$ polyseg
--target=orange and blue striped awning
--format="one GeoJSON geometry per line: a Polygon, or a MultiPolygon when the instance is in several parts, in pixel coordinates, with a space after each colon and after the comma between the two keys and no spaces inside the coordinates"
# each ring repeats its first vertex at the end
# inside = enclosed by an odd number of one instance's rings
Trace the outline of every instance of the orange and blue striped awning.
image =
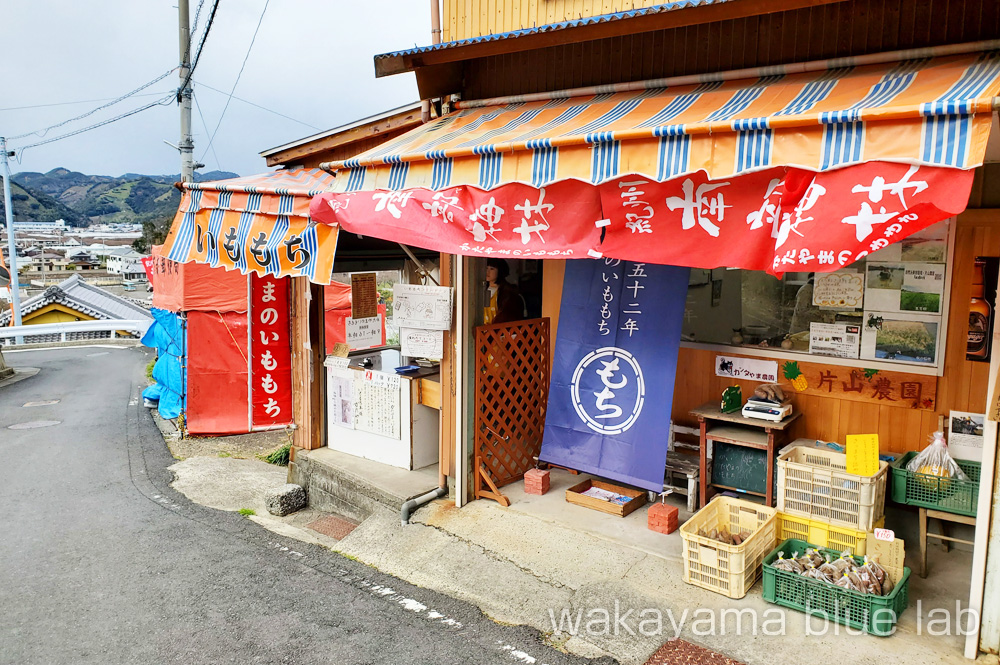
{"type": "Polygon", "coordinates": [[[485,102],[453,112],[359,156],[329,165],[337,172],[336,192],[424,188],[439,190],[464,184],[486,190],[514,182],[540,187],[569,178],[597,185],[627,174],[662,181],[703,170],[712,181],[781,165],[819,172],[875,161],[967,169],[981,164],[989,131],[993,100],[1000,90],[1000,53],[989,52],[853,67],[848,59],[833,69],[803,73],[779,73],[750,80],[715,80],[676,87],[614,92],[615,85],[596,95],[529,101],[531,96],[506,98],[501,106],[485,102]]]}
{"type": "Polygon", "coordinates": [[[304,276],[317,283],[326,284],[331,280],[338,229],[325,224],[317,224],[310,219],[309,206],[312,197],[331,188],[335,177],[319,169],[296,169],[222,181],[183,184],[184,194],[172,226],[160,254],[181,264],[193,261],[248,274],[283,276],[304,276]]]}

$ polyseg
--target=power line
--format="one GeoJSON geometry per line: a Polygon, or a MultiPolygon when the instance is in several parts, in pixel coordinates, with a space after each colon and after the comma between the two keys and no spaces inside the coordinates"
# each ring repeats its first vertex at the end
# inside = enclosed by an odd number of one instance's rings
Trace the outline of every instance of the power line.
{"type": "MultiPolygon", "coordinates": [[[[113,98],[100,98],[96,99],[82,100],[68,102],[64,102],[12,107],[0,108],[0,112],[20,110],[27,110],[41,108],[89,103],[101,102],[115,99],[113,98]]],[[[157,92],[139,94],[131,95],[135,97],[161,96],[168,93],[165,91],[157,92]]]]}
{"type": "MultiPolygon", "coordinates": [[[[318,127],[284,114],[237,96],[230,94],[231,98],[249,105],[305,126],[320,132],[322,128],[318,127]]],[[[227,96],[228,93],[203,83],[203,82],[195,80],[195,83],[199,86],[227,96]]]]}
{"type": "MultiPolygon", "coordinates": [[[[22,152],[29,149],[81,134],[131,116],[154,107],[165,105],[171,102],[174,97],[174,93],[172,92],[158,100],[133,110],[92,125],[41,141],[18,148],[18,152],[22,152]]],[[[23,135],[17,138],[22,138],[27,135],[23,135]]]]}
{"type": "Polygon", "coordinates": [[[221,0],[214,0],[214,2],[203,34],[197,50],[191,63],[184,81],[177,92],[177,99],[180,103],[182,92],[187,89],[198,63],[212,26],[221,0]]]}
{"type": "Polygon", "coordinates": [[[97,112],[114,105],[132,96],[165,78],[178,69],[175,67],[162,74],[156,78],[121,96],[88,112],[42,129],[14,136],[8,137],[8,140],[15,140],[29,137],[33,135],[44,136],[50,131],[90,116],[97,112]]]}
{"type": "MultiPolygon", "coordinates": [[[[207,135],[208,127],[198,101],[197,95],[192,95],[195,106],[197,109],[205,131],[207,135]]],[[[214,147],[210,145],[212,152],[214,158],[218,169],[221,170],[221,165],[214,147]]]]}
{"type": "MultiPolygon", "coordinates": [[[[209,140],[209,147],[212,146],[215,137],[223,121],[224,117],[243,72],[255,42],[270,0],[266,0],[250,44],[233,86],[231,90],[228,94],[228,98],[220,116],[218,123],[209,140]]],[[[207,153],[208,150],[203,153],[202,160],[207,153]]]]}

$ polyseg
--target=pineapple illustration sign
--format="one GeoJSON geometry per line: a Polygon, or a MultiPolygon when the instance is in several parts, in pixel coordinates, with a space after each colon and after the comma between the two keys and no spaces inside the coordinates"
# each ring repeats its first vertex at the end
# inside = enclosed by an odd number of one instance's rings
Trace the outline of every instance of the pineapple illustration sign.
{"type": "Polygon", "coordinates": [[[797,361],[787,361],[783,366],[783,376],[790,381],[794,389],[798,392],[802,392],[809,388],[808,382],[805,376],[800,369],[797,361]]]}

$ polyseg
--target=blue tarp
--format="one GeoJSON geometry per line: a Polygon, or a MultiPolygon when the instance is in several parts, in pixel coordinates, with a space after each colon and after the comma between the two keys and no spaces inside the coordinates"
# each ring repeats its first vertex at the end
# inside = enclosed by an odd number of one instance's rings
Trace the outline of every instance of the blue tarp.
{"type": "Polygon", "coordinates": [[[162,418],[171,419],[178,417],[184,410],[184,400],[186,393],[186,379],[182,361],[186,354],[186,335],[183,319],[176,313],[152,307],[151,311],[154,321],[141,339],[143,344],[158,351],[158,358],[151,373],[156,383],[143,390],[143,397],[147,399],[159,400],[158,411],[162,418]]]}
{"type": "Polygon", "coordinates": [[[609,259],[583,260],[567,261],[552,376],[540,460],[662,492],[677,360],[690,269],[609,259]]]}

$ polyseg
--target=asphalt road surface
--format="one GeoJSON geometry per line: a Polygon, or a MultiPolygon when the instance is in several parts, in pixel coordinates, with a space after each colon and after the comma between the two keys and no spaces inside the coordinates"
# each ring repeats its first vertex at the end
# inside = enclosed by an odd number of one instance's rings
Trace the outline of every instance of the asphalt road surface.
{"type": "Polygon", "coordinates": [[[407,584],[326,550],[275,535],[239,515],[197,506],[169,487],[171,456],[139,396],[150,354],[144,349],[82,347],[10,353],[8,365],[41,368],[37,376],[0,388],[0,654],[0,663],[319,663],[354,664],[547,663],[551,665],[584,662],[543,645],[536,631],[494,625],[472,606],[407,584]],[[47,420],[48,426],[17,428],[47,420]],[[24,406],[52,399],[59,403],[24,406]]]}

